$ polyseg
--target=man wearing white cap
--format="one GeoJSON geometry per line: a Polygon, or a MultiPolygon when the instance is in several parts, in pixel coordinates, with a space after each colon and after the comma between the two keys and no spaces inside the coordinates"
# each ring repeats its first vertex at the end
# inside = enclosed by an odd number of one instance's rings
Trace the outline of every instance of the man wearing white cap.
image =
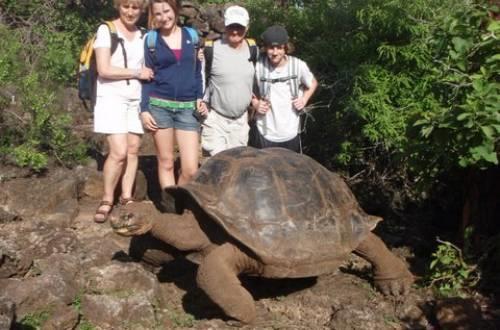
{"type": "Polygon", "coordinates": [[[231,6],[226,9],[224,16],[225,30],[223,38],[213,43],[213,52],[204,99],[210,110],[203,124],[202,133],[202,149],[211,156],[219,152],[230,148],[247,145],[249,128],[247,120],[247,108],[251,102],[253,82],[255,71],[254,66],[251,60],[250,47],[244,39],[248,30],[249,18],[247,10],[239,6],[231,6]]]}

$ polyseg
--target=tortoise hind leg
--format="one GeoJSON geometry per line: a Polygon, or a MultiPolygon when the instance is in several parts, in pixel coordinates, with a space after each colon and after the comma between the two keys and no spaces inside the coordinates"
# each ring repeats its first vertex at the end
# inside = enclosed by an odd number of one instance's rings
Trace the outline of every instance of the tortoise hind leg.
{"type": "Polygon", "coordinates": [[[197,281],[198,285],[210,298],[214,302],[229,316],[244,323],[250,323],[254,319],[256,314],[254,301],[252,296],[241,284],[238,278],[238,274],[245,272],[257,272],[259,268],[258,263],[240,250],[232,244],[226,243],[216,248],[207,255],[199,267],[197,275],[197,281]]]}
{"type": "Polygon", "coordinates": [[[407,294],[414,280],[413,276],[408,269],[404,262],[397,257],[391,252],[389,250],[382,240],[373,233],[370,233],[365,240],[361,242],[354,252],[368,261],[373,265],[374,281],[376,287],[386,295],[392,295],[407,294]]]}

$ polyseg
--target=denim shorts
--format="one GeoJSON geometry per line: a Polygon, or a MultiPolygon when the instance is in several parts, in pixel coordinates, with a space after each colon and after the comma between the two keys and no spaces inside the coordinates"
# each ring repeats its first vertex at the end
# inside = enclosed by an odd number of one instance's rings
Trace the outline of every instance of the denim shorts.
{"type": "Polygon", "coordinates": [[[163,129],[166,128],[171,128],[188,131],[200,131],[200,121],[197,112],[193,109],[176,109],[156,106],[154,105],[149,105],[149,110],[159,128],[163,129]]]}

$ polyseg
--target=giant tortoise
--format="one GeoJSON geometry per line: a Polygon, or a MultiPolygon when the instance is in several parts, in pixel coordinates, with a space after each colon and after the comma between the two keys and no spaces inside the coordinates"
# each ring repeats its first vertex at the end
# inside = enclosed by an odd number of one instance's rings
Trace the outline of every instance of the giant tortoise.
{"type": "Polygon", "coordinates": [[[141,235],[147,233],[179,251],[194,252],[201,256],[197,277],[197,285],[229,316],[245,323],[251,322],[255,316],[255,305],[252,297],[237,278],[239,274],[247,274],[269,278],[294,278],[315,276],[334,271],[353,251],[373,264],[374,283],[383,293],[397,295],[407,293],[414,278],[402,260],[391,253],[382,241],[371,232],[382,218],[367,214],[361,209],[354,195],[340,176],[329,171],[310,157],[279,148],[259,149],[240,147],[221,152],[208,160],[202,165],[191,183],[176,188],[177,195],[191,201],[181,215],[161,213],[155,209],[153,204],[135,203],[123,207],[117,215],[111,216],[111,223],[116,233],[123,235],[141,235]]]}

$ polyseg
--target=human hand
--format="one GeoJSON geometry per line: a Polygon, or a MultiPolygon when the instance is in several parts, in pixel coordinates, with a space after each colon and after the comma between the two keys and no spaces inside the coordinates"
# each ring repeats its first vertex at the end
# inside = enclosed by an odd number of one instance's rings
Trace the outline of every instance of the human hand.
{"type": "Polygon", "coordinates": [[[144,80],[149,81],[153,79],[154,77],[154,73],[152,69],[147,67],[143,67],[140,69],[138,69],[137,74],[137,78],[140,80],[144,80]]]}
{"type": "Polygon", "coordinates": [[[205,60],[203,48],[199,48],[197,54],[198,60],[202,62],[205,60]]]}
{"type": "Polygon", "coordinates": [[[197,110],[199,114],[205,117],[208,115],[208,108],[206,104],[203,100],[199,99],[197,99],[197,110]]]}
{"type": "Polygon", "coordinates": [[[259,100],[258,105],[256,109],[256,112],[261,115],[265,115],[270,109],[270,102],[264,99],[260,99],[262,100],[259,100]]]}
{"type": "Polygon", "coordinates": [[[149,112],[145,111],[146,112],[141,112],[140,116],[144,127],[149,130],[151,131],[155,131],[158,130],[158,127],[153,117],[149,112]]]}
{"type": "Polygon", "coordinates": [[[296,111],[303,111],[306,105],[306,103],[303,97],[299,97],[292,100],[292,103],[296,111]]]}

